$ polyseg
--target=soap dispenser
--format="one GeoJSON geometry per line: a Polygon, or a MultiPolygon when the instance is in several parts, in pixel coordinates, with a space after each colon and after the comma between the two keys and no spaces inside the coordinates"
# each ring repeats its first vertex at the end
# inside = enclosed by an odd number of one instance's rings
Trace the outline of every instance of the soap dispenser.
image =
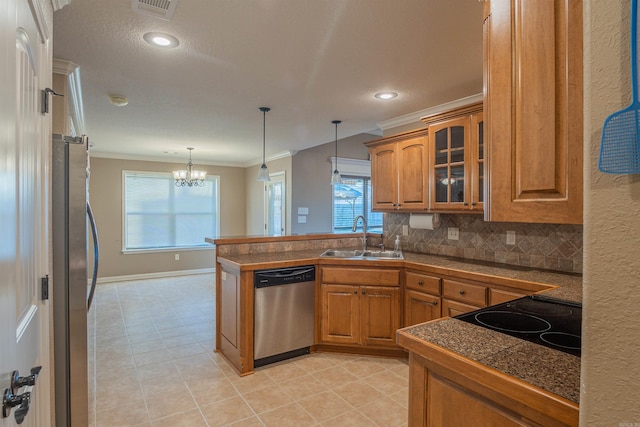
{"type": "Polygon", "coordinates": [[[394,244],[394,254],[400,255],[402,254],[401,245],[400,235],[396,235],[396,238],[394,244]]]}

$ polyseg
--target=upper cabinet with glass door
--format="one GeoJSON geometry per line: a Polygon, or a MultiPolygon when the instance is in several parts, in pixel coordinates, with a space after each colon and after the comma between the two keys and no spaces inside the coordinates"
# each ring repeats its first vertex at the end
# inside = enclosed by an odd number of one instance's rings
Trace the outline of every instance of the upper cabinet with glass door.
{"type": "Polygon", "coordinates": [[[482,213],[483,209],[484,193],[483,189],[484,159],[482,104],[478,103],[452,111],[428,117],[422,119],[428,126],[430,160],[429,177],[430,190],[429,211],[453,212],[468,211],[482,213]]]}

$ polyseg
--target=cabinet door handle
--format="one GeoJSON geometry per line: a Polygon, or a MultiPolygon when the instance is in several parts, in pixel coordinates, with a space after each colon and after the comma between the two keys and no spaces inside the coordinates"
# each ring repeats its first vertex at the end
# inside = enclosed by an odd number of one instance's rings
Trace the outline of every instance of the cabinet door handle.
{"type": "Polygon", "coordinates": [[[465,293],[465,291],[464,290],[460,290],[459,293],[460,295],[464,295],[465,293]]]}
{"type": "Polygon", "coordinates": [[[478,204],[476,202],[472,202],[471,204],[472,206],[476,206],[478,204]]]}
{"type": "Polygon", "coordinates": [[[470,204],[468,202],[464,202],[463,204],[464,206],[468,206],[470,204]]]}
{"type": "Polygon", "coordinates": [[[434,306],[438,305],[438,301],[436,300],[437,301],[433,301],[432,304],[434,306]]]}
{"type": "Polygon", "coordinates": [[[356,290],[355,289],[354,294],[358,294],[358,291],[356,290]]]}
{"type": "Polygon", "coordinates": [[[419,280],[421,281],[418,281],[418,285],[423,286],[423,281],[419,280]]]}
{"type": "Polygon", "coordinates": [[[366,293],[363,289],[362,294],[364,295],[366,293]]]}

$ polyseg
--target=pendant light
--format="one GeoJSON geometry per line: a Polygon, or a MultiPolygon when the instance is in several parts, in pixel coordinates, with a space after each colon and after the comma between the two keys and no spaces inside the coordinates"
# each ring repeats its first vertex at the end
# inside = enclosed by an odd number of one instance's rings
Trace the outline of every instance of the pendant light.
{"type": "Polygon", "coordinates": [[[337,164],[338,162],[338,153],[337,149],[338,145],[337,132],[338,124],[342,123],[341,122],[340,120],[333,120],[332,122],[335,126],[335,168],[332,175],[331,180],[331,185],[343,184],[342,183],[342,181],[340,173],[339,173],[337,164]]]}
{"type": "Polygon", "coordinates": [[[266,107],[260,107],[259,110],[263,112],[263,161],[258,173],[257,181],[265,182],[270,181],[270,177],[268,169],[265,162],[265,145],[266,123],[266,112],[270,111],[270,108],[266,107]]]}

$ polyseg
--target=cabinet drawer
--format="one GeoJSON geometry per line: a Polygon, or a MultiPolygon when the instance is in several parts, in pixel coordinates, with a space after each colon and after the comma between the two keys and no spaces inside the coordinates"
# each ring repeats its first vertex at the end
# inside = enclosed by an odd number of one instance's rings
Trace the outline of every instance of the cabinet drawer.
{"type": "Polygon", "coordinates": [[[442,317],[453,317],[483,308],[476,306],[463,303],[447,299],[442,299],[442,317]]]}
{"type": "Polygon", "coordinates": [[[436,295],[440,295],[440,289],[441,279],[437,277],[407,271],[405,274],[405,284],[407,288],[436,295]]]}
{"type": "Polygon", "coordinates": [[[360,285],[372,285],[395,286],[399,286],[400,280],[400,269],[377,269],[355,268],[321,267],[321,283],[360,285]]]}
{"type": "Polygon", "coordinates": [[[482,307],[486,306],[487,294],[487,287],[485,286],[471,284],[447,279],[443,279],[443,296],[446,298],[452,299],[482,307]]]}
{"type": "Polygon", "coordinates": [[[490,305],[494,305],[510,301],[526,296],[528,294],[518,292],[499,289],[490,289],[490,305]]]}

